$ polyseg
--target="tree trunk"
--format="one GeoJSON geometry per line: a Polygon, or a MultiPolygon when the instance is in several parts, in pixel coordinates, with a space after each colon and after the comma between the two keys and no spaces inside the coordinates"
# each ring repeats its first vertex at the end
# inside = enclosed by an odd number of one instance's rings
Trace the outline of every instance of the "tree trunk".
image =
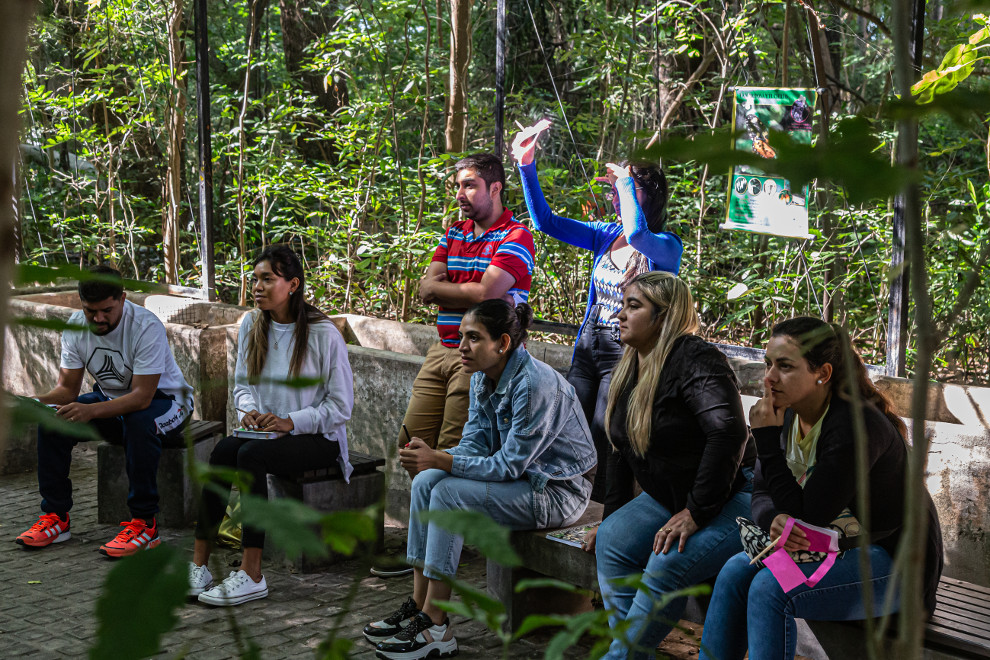
{"type": "MultiPolygon", "coordinates": [[[[930,443],[925,431],[928,386],[937,340],[927,278],[927,264],[921,204],[920,184],[911,181],[902,192],[903,198],[906,257],[914,306],[916,348],[911,409],[913,424],[906,482],[904,530],[895,562],[902,572],[898,643],[895,657],[913,660],[921,657],[925,615],[922,599],[928,520],[926,501],[925,471],[930,443]]],[[[892,3],[894,26],[894,51],[896,91],[903,98],[910,98],[914,75],[911,41],[911,23],[912,3],[907,0],[896,0],[892,3]]],[[[898,120],[897,163],[909,170],[918,170],[918,119],[906,117],[898,120]]]]}
{"type": "Polygon", "coordinates": [[[170,0],[168,15],[167,31],[170,85],[169,100],[166,112],[166,123],[168,134],[166,149],[166,171],[164,184],[163,237],[165,279],[168,284],[179,284],[180,259],[179,244],[179,232],[182,214],[182,169],[185,138],[185,112],[187,101],[185,90],[185,41],[184,0],[170,0]]]}
{"type": "Polygon", "coordinates": [[[470,15],[472,4],[466,0],[450,0],[451,22],[451,31],[448,93],[446,119],[446,151],[459,153],[466,151],[467,116],[467,83],[471,44],[470,15]]]}
{"type": "MultiPolygon", "coordinates": [[[[18,146],[21,119],[19,115],[24,87],[21,80],[26,54],[26,42],[31,20],[37,4],[36,0],[4,0],[0,5],[0,285],[0,340],[5,336],[10,290],[9,284],[13,276],[15,249],[15,207],[13,201],[17,196],[15,182],[15,167],[19,157],[18,146]]],[[[0,405],[0,455],[6,446],[8,427],[7,421],[8,407],[0,405]]],[[[5,362],[5,341],[0,341],[0,370],[5,362]]]]}
{"type": "Polygon", "coordinates": [[[238,217],[238,249],[241,265],[241,271],[238,304],[245,307],[247,300],[247,256],[246,231],[245,178],[245,153],[247,145],[245,122],[249,106],[250,98],[251,73],[256,45],[254,35],[258,33],[256,26],[259,16],[257,9],[259,3],[263,0],[252,0],[249,10],[249,19],[247,53],[242,92],[242,102],[238,120],[238,157],[236,201],[238,217]]]}
{"type": "MultiPolygon", "coordinates": [[[[348,90],[345,79],[338,76],[328,79],[316,71],[303,69],[307,59],[306,49],[315,41],[332,30],[333,24],[329,8],[300,0],[280,0],[280,20],[286,69],[301,84],[302,88],[315,97],[318,106],[329,117],[348,104],[348,90]]],[[[315,138],[306,132],[297,143],[297,149],[308,159],[331,161],[335,160],[336,150],[331,140],[315,138]]],[[[323,120],[314,120],[303,123],[318,126],[324,124],[323,120]]]]}

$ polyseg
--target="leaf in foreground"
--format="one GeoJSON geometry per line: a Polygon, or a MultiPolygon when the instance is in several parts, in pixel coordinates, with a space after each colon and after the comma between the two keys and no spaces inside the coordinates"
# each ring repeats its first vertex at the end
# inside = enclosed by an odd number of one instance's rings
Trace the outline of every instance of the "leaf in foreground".
{"type": "Polygon", "coordinates": [[[475,547],[487,558],[507,567],[519,566],[521,561],[510,545],[509,538],[510,530],[500,525],[485,514],[477,511],[459,510],[450,511],[423,511],[416,513],[421,521],[431,523],[452,533],[462,536],[464,543],[475,547]]]}
{"type": "Polygon", "coordinates": [[[317,528],[323,516],[318,512],[295,499],[283,498],[271,501],[258,496],[242,493],[240,498],[242,523],[265,531],[272,543],[281,548],[288,557],[298,557],[303,554],[312,557],[326,557],[328,553],[327,547],[317,532],[317,528]]]}
{"type": "Polygon", "coordinates": [[[173,628],[177,621],[176,610],[184,604],[188,585],[187,566],[181,552],[165,545],[124,558],[109,572],[96,608],[98,627],[96,645],[90,649],[89,657],[95,660],[105,658],[116,660],[138,659],[156,654],[159,650],[161,636],[173,628]]]}
{"type": "Polygon", "coordinates": [[[101,440],[100,436],[94,427],[89,424],[70,422],[59,416],[48,406],[28,397],[14,396],[7,401],[10,408],[10,424],[14,433],[19,433],[28,425],[34,424],[50,432],[76,438],[80,441],[93,440],[101,440]]]}
{"type": "Polygon", "coordinates": [[[435,604],[443,611],[479,621],[485,624],[488,629],[505,642],[502,625],[506,619],[505,606],[501,601],[490,596],[486,591],[478,589],[462,581],[449,578],[442,578],[444,582],[450,585],[454,593],[460,597],[460,601],[436,601],[435,604]]]}

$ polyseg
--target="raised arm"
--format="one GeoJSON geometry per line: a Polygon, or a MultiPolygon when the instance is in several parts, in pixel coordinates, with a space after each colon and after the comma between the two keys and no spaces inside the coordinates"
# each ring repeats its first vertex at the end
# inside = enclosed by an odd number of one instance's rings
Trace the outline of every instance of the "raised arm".
{"type": "Polygon", "coordinates": [[[535,163],[518,166],[525,199],[534,228],[547,234],[558,240],[583,249],[594,250],[598,233],[595,224],[583,222],[566,217],[554,214],[547,203],[540,186],[535,163]]]}
{"type": "Polygon", "coordinates": [[[635,194],[635,184],[626,167],[625,175],[616,179],[615,186],[619,195],[623,232],[629,244],[652,261],[658,268],[675,274],[679,272],[683,247],[680,238],[675,234],[668,232],[653,233],[649,228],[644,214],[635,194]]]}

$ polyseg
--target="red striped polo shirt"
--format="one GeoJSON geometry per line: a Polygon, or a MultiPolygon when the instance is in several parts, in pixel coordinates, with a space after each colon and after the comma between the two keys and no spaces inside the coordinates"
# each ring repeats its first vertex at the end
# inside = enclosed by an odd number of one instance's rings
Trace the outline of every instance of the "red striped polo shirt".
{"type": "MultiPolygon", "coordinates": [[[[444,235],[435,251],[432,261],[439,261],[446,264],[448,281],[455,283],[480,282],[485,271],[491,264],[511,274],[516,279],[508,293],[521,301],[527,301],[531,286],[535,251],[534,240],[528,228],[514,220],[511,210],[505,210],[499,218],[485,233],[478,237],[474,236],[474,220],[468,219],[455,222],[444,235]]],[[[443,344],[454,349],[459,345],[458,331],[465,309],[456,309],[440,306],[437,321],[438,333],[443,344]]]]}

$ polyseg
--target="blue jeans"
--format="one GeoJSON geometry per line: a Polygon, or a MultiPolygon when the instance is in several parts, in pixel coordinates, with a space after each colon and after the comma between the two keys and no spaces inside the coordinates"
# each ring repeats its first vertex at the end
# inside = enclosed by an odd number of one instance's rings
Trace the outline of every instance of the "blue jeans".
{"type": "MultiPolygon", "coordinates": [[[[741,660],[748,650],[751,660],[793,659],[796,653],[797,633],[795,618],[830,621],[862,620],[866,618],[862,597],[863,583],[860,578],[859,564],[860,548],[845,552],[815,587],[800,586],[785,594],[768,569],[749,565],[749,557],[742,552],[730,559],[719,574],[706,617],[699,660],[741,660]]],[[[869,548],[875,616],[883,614],[888,584],[892,570],[892,562],[887,550],[872,544],[869,548]]],[[[807,577],[819,567],[819,562],[797,564],[807,577]]],[[[890,606],[891,613],[899,609],[896,595],[890,606]]]]}
{"type": "MultiPolygon", "coordinates": [[[[157,470],[164,440],[181,440],[185,421],[165,436],[160,435],[156,420],[170,411],[174,403],[172,398],[159,391],[148,408],[112,418],[93,419],[90,423],[104,440],[124,446],[129,489],[127,505],[134,518],[153,518],[158,511],[157,470]]],[[[56,433],[39,428],[37,448],[38,452],[38,477],[43,511],[47,513],[67,513],[73,505],[71,481],[69,475],[72,449],[81,439],[56,433]]],[[[88,404],[106,401],[107,397],[97,390],[77,397],[78,402],[88,404]]]]}
{"type": "Polygon", "coordinates": [[[617,638],[613,641],[605,658],[613,660],[654,657],[656,647],[667,635],[680,618],[686,605],[686,598],[676,598],[660,609],[657,602],[665,593],[692,586],[715,576],[726,561],[742,548],[735,517],[749,514],[751,495],[749,486],[732,496],[715,518],[688,538],[683,552],[678,552],[676,545],[666,554],[653,554],[654,535],[674,514],[644,492],[608,517],[600,526],[596,541],[596,554],[599,584],[613,631],[622,620],[629,623],[624,639],[617,638]],[[646,590],[640,590],[633,586],[619,586],[612,581],[641,573],[646,590]]]}
{"type": "Polygon", "coordinates": [[[515,530],[550,528],[566,526],[577,521],[587,508],[592,484],[581,476],[568,482],[550,481],[542,492],[535,492],[527,479],[503,482],[481,481],[453,476],[444,470],[430,469],[417,474],[412,483],[407,549],[407,560],[411,565],[422,567],[427,578],[438,579],[442,576],[455,577],[464,539],[432,523],[424,524],[418,520],[418,511],[474,510],[485,513],[497,523],[515,530]]]}

